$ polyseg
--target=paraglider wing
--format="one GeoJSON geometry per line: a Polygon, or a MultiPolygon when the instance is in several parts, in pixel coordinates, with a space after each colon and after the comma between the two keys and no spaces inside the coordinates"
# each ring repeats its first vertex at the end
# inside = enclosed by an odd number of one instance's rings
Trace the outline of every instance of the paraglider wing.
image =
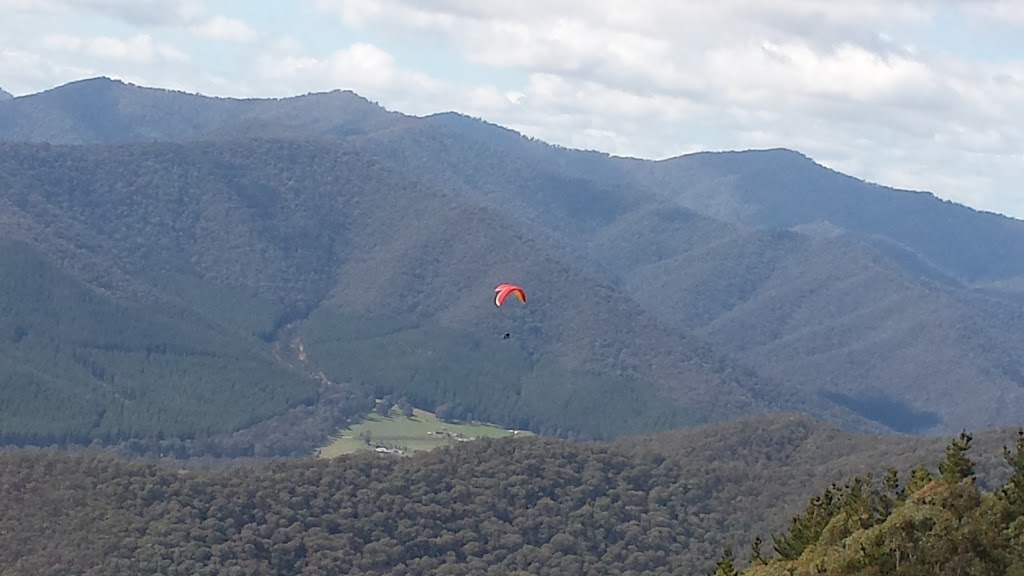
{"type": "Polygon", "coordinates": [[[526,303],[526,293],[522,288],[516,285],[507,283],[501,283],[495,289],[495,298],[494,302],[497,307],[501,306],[509,295],[514,294],[522,303],[526,303]]]}

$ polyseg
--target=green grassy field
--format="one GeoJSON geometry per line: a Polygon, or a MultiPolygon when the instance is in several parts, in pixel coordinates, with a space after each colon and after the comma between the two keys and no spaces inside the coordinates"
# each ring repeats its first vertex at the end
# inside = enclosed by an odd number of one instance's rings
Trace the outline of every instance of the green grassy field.
{"type": "Polygon", "coordinates": [[[407,417],[394,407],[386,418],[371,412],[360,423],[340,431],[329,444],[318,450],[318,457],[328,458],[359,451],[368,451],[380,448],[400,450],[404,454],[421,451],[482,437],[497,437],[531,435],[526,431],[511,431],[488,423],[451,423],[440,420],[431,412],[415,409],[411,417],[407,417]]]}

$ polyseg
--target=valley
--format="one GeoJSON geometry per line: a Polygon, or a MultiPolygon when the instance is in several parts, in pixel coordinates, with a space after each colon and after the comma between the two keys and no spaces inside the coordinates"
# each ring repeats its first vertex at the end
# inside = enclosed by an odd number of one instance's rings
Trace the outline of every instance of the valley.
{"type": "Polygon", "coordinates": [[[98,77],[0,101],[0,485],[12,514],[0,516],[0,565],[13,574],[470,574],[738,574],[733,559],[751,576],[797,573],[866,574],[877,568],[950,566],[961,574],[1019,574],[1024,447],[1016,431],[1024,424],[1024,222],[834,172],[797,150],[769,149],[696,153],[654,162],[556,146],[456,112],[417,116],[385,109],[353,92],[339,90],[281,98],[214,98],[98,77]],[[493,289],[504,281],[525,287],[528,301],[495,306],[493,289]],[[759,564],[753,545],[760,540],[772,561],[759,564]]]}
{"type": "MultiPolygon", "coordinates": [[[[0,232],[7,241],[30,244],[43,264],[141,314],[172,306],[185,312],[191,330],[220,330],[219,342],[251,346],[252,362],[263,362],[290,337],[302,337],[311,367],[298,371],[281,365],[297,392],[267,403],[260,419],[317,402],[317,372],[361,399],[399,393],[425,411],[446,404],[456,413],[562,438],[601,439],[718,421],[763,411],[800,409],[851,430],[927,434],[1014,424],[1024,408],[1021,302],[1011,293],[992,290],[1018,276],[1012,255],[1024,253],[1022,223],[938,201],[929,195],[869,185],[822,168],[795,151],[753,151],[648,162],[552,147],[457,113],[417,118],[381,109],[349,91],[270,101],[221,100],[93,78],[1,104],[5,217],[0,232]],[[901,209],[965,222],[971,232],[956,257],[939,258],[927,227],[904,231],[877,212],[838,212],[860,191],[901,209]],[[108,118],[106,132],[89,131],[74,114],[61,116],[63,124],[25,123],[62,103],[84,98],[126,103],[136,116],[108,118]],[[492,310],[489,289],[512,277],[535,296],[523,310],[492,310]],[[197,124],[159,111],[186,104],[210,119],[197,124]],[[986,242],[1006,257],[971,269],[986,242]],[[783,218],[782,200],[787,193],[803,208],[783,218]],[[832,226],[829,236],[813,232],[825,220],[832,226]],[[493,339],[508,330],[518,335],[508,343],[493,339]],[[43,125],[57,131],[29,133],[27,127],[43,125]],[[786,178],[770,176],[770,165],[786,171],[786,178]],[[725,204],[700,203],[713,194],[725,204]],[[753,195],[754,180],[767,188],[753,195]]],[[[60,437],[119,442],[151,432],[119,420],[124,400],[95,398],[59,418],[73,428],[60,437]]],[[[63,336],[46,333],[19,346],[39,346],[36,358],[68,349],[63,336]]],[[[53,442],[58,436],[11,423],[6,436],[53,442]]],[[[221,424],[194,421],[185,437],[219,433],[221,424]]],[[[93,373],[115,374],[112,359],[95,357],[93,373]]],[[[222,420],[224,433],[256,424],[252,420],[222,420]]],[[[102,378],[85,374],[82,385],[103,388],[102,378]]],[[[185,393],[172,402],[186,402],[210,400],[185,393]]]]}
{"type": "Polygon", "coordinates": [[[358,424],[339,431],[329,444],[317,449],[317,457],[328,458],[367,450],[388,454],[408,455],[417,452],[428,451],[441,446],[451,446],[457,443],[473,441],[481,438],[524,437],[531,435],[528,431],[507,430],[488,423],[474,422],[451,422],[442,420],[432,413],[409,407],[406,415],[398,406],[392,406],[385,416],[376,411],[363,415],[358,424]]]}

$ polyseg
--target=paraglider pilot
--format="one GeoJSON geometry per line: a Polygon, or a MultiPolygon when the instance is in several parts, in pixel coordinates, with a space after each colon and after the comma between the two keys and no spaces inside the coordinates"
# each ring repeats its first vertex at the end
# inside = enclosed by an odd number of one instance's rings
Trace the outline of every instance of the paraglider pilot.
{"type": "MultiPolygon", "coordinates": [[[[518,300],[525,304],[526,302],[526,293],[522,288],[516,285],[507,283],[501,283],[494,289],[495,295],[494,304],[498,307],[502,306],[506,298],[510,295],[515,295],[518,300]]],[[[503,336],[505,340],[510,339],[510,333],[506,332],[503,336]]]]}

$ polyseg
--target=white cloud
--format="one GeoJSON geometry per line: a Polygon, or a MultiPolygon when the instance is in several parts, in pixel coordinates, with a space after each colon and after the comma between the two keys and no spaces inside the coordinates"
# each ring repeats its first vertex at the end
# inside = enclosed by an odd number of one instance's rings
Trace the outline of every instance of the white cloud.
{"type": "Polygon", "coordinates": [[[14,95],[20,95],[28,92],[30,87],[36,89],[41,86],[52,86],[56,80],[65,81],[70,79],[93,76],[99,73],[93,68],[89,67],[51,61],[36,53],[24,50],[0,48],[0,86],[14,95]]]}
{"type": "Polygon", "coordinates": [[[206,13],[206,0],[24,0],[0,0],[0,11],[54,14],[66,15],[85,12],[97,13],[135,25],[144,26],[167,25],[183,25],[194,21],[206,13]]]}
{"type": "Polygon", "coordinates": [[[0,12],[58,15],[72,18],[75,14],[88,13],[99,14],[135,26],[146,28],[185,28],[197,36],[214,40],[237,43],[251,42],[259,36],[248,24],[238,19],[211,13],[207,0],[0,0],[0,12]]]}
{"type": "MultiPolygon", "coordinates": [[[[565,24],[585,29],[588,36],[595,32],[606,30],[686,44],[742,39],[752,34],[786,33],[807,36],[813,31],[832,32],[864,26],[887,28],[928,21],[927,0],[860,0],[856,2],[836,2],[832,0],[778,0],[771,2],[756,0],[719,0],[712,2],[695,1],[637,0],[627,3],[616,0],[524,0],[488,3],[471,0],[436,0],[427,4],[410,0],[310,0],[319,10],[336,13],[346,23],[353,26],[392,25],[435,29],[468,38],[492,38],[494,44],[500,44],[516,35],[498,38],[491,33],[510,27],[544,31],[565,24]]],[[[519,43],[508,50],[520,48],[519,43]]]]}
{"type": "MultiPolygon", "coordinates": [[[[307,0],[317,24],[292,28],[303,42],[225,15],[217,0],[0,0],[0,8],[14,15],[0,23],[0,36],[9,39],[0,53],[0,85],[41,89],[90,73],[132,78],[136,82],[235,96],[278,96],[348,87],[393,109],[416,114],[455,109],[561,145],[601,149],[614,154],[660,158],[694,150],[778,146],[795,148],[832,167],[881,183],[924,189],[986,209],[1024,212],[1016,184],[1024,151],[1024,123],[1017,114],[1024,99],[1024,37],[1006,27],[1024,23],[1024,4],[1008,0],[777,0],[634,0],[522,0],[490,3],[473,0],[307,0]],[[135,27],[133,33],[100,39],[76,32],[69,18],[82,13],[103,14],[135,27]],[[173,47],[165,40],[182,31],[207,39],[249,44],[229,54],[192,48],[178,36],[173,47]],[[501,84],[466,77],[466,68],[487,69],[488,79],[509,72],[501,84]],[[66,34],[47,36],[45,45],[21,30],[48,28],[66,34]],[[431,66],[430,73],[390,54],[420,49],[415,65],[431,66]],[[339,23],[337,39],[321,35],[325,18],[339,23]],[[441,60],[452,46],[464,61],[451,68],[441,60]]],[[[310,17],[297,5],[295,19],[310,17]]]]}
{"type": "Polygon", "coordinates": [[[344,87],[373,99],[382,94],[389,96],[389,103],[407,113],[428,112],[445,99],[436,100],[436,96],[445,93],[446,87],[444,83],[425,74],[399,67],[391,54],[371,44],[356,43],[345,49],[338,50],[323,58],[302,55],[297,50],[300,45],[293,39],[275,46],[274,50],[263,55],[257,62],[256,74],[261,86],[280,95],[291,95],[298,92],[324,91],[344,87]]]}
{"type": "Polygon", "coordinates": [[[803,99],[835,99],[882,103],[916,93],[931,93],[936,83],[932,72],[926,64],[901,55],[881,55],[852,44],[843,44],[830,51],[817,51],[799,40],[783,43],[763,42],[758,46],[740,46],[715,50],[709,54],[705,71],[713,80],[715,89],[736,100],[745,101],[792,95],[800,105],[806,104],[803,99]]]}
{"type": "Polygon", "coordinates": [[[968,11],[972,16],[982,18],[988,21],[1011,26],[1024,28],[1024,4],[1017,0],[978,0],[968,4],[968,11]]]}
{"type": "Polygon", "coordinates": [[[470,112],[567,146],[599,141],[609,152],[657,157],[701,144],[717,148],[780,146],[798,149],[833,167],[857,167],[855,175],[886,184],[922,188],[989,210],[1011,205],[1018,194],[1006,164],[1024,152],[1024,128],[1016,113],[1024,99],[1021,64],[976,60],[943,52],[943,28],[928,28],[943,19],[996,18],[1015,23],[1024,4],[992,0],[860,0],[852,3],[829,0],[718,0],[714,2],[654,0],[619,1],[525,0],[487,4],[468,0],[437,0],[428,4],[406,0],[311,0],[316,7],[365,32],[425,30],[460,47],[468,63],[527,71],[529,79],[513,102],[495,89],[466,90],[459,103],[470,112]]]}
{"type": "Polygon", "coordinates": [[[46,36],[42,40],[42,44],[50,50],[83,53],[88,56],[112,60],[125,61],[140,64],[149,64],[162,61],[183,62],[190,60],[188,55],[169,44],[157,42],[148,34],[140,34],[124,39],[107,36],[99,36],[83,38],[69,35],[55,34],[46,36]]]}
{"type": "Polygon", "coordinates": [[[228,42],[241,43],[251,42],[258,37],[257,33],[245,23],[239,20],[222,16],[215,16],[201,23],[193,24],[190,28],[196,35],[210,39],[228,42]]]}

